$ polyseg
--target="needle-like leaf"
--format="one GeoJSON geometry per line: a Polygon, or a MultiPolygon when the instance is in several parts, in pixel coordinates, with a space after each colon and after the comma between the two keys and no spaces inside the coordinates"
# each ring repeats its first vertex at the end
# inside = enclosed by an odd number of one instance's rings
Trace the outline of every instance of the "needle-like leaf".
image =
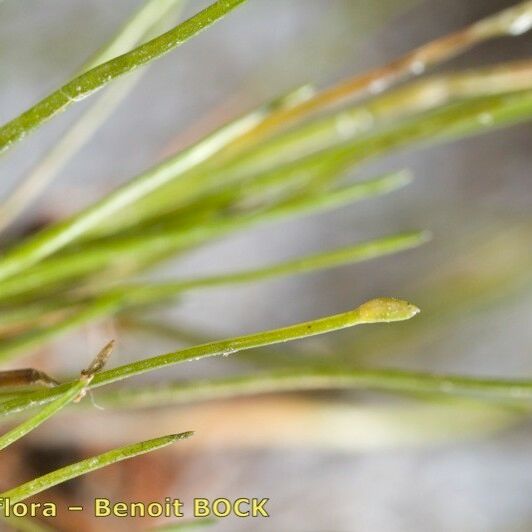
{"type": "Polygon", "coordinates": [[[341,82],[334,86],[319,92],[311,98],[290,109],[284,109],[273,115],[248,134],[241,142],[263,136],[273,130],[320,110],[365,94],[379,93],[396,83],[411,76],[422,74],[428,68],[451,58],[474,46],[491,39],[507,35],[514,36],[526,33],[532,26],[532,2],[527,0],[485,18],[463,29],[430,42],[383,66],[341,82]]]}
{"type": "Polygon", "coordinates": [[[156,407],[167,405],[268,393],[277,393],[295,391],[345,389],[365,389],[414,394],[435,394],[456,397],[466,397],[528,407],[532,406],[532,380],[495,379],[468,377],[456,375],[390,370],[353,369],[341,368],[316,368],[314,369],[301,369],[279,370],[250,375],[217,379],[194,380],[154,387],[150,386],[120,389],[101,393],[98,397],[102,404],[122,408],[156,407]]]}
{"type": "MultiPolygon", "coordinates": [[[[348,264],[352,264],[416,247],[427,241],[430,236],[427,232],[416,232],[387,237],[324,253],[289,261],[268,267],[222,275],[162,283],[130,284],[100,292],[94,300],[82,301],[77,305],[81,310],[77,310],[40,329],[36,328],[29,333],[24,333],[4,342],[0,342],[0,359],[5,359],[15,354],[81,325],[82,323],[98,318],[103,318],[141,305],[152,304],[167,300],[188,291],[226,285],[248,283],[282,276],[307,273],[348,264]]],[[[42,319],[46,322],[47,314],[47,307],[43,307],[42,319]]],[[[71,305],[76,306],[75,300],[71,305]]]]}
{"type": "MultiPolygon", "coordinates": [[[[90,139],[99,128],[138,83],[146,69],[143,69],[110,86],[106,92],[99,98],[74,122],[57,143],[25,178],[17,184],[0,206],[0,232],[10,225],[50,183],[58,173],[69,161],[90,139]]],[[[184,5],[185,0],[150,0],[143,5],[138,10],[113,38],[113,39],[83,66],[82,71],[88,70],[121,54],[125,53],[147,36],[151,38],[164,31],[166,19],[171,16],[173,10],[177,10],[184,5]]]]}
{"type": "Polygon", "coordinates": [[[60,283],[95,272],[101,272],[103,268],[118,262],[122,277],[124,270],[124,261],[134,268],[136,261],[142,265],[147,258],[152,260],[154,256],[178,251],[257,224],[289,219],[298,216],[322,212],[355,202],[389,193],[406,186],[412,179],[408,172],[402,171],[388,174],[335,189],[292,199],[274,205],[270,208],[190,225],[189,227],[178,226],[165,231],[160,228],[152,232],[140,232],[120,238],[116,237],[109,241],[99,242],[79,247],[71,253],[66,253],[57,258],[53,257],[29,269],[24,276],[13,277],[0,282],[0,299],[8,298],[55,283],[60,283]]]}
{"type": "Polygon", "coordinates": [[[4,449],[36,428],[48,419],[54,415],[79,396],[86,384],[87,383],[81,380],[70,385],[67,390],[51,403],[43,408],[38,413],[0,437],[0,451],[4,449]]]}
{"type": "Polygon", "coordinates": [[[0,494],[0,500],[4,505],[7,498],[11,504],[22,501],[56,485],[115,463],[157,450],[167,446],[179,440],[185,439],[191,436],[193,432],[184,432],[179,434],[171,435],[137,443],[112,450],[97,456],[89,458],[62,468],[4,492],[0,494]]]}
{"type": "Polygon", "coordinates": [[[84,99],[105,86],[113,80],[135,70],[149,62],[162,56],[184,43],[226,15],[246,0],[218,0],[199,13],[160,36],[122,55],[97,66],[75,78],[36,104],[28,110],[0,128],[0,152],[4,151],[58,113],[73,103],[84,99]]]}
{"type": "MultiPolygon", "coordinates": [[[[246,350],[306,338],[363,324],[385,323],[408,320],[418,313],[419,309],[413,305],[404,301],[390,298],[379,298],[367,302],[351,311],[286,327],[199,345],[132,363],[99,373],[94,378],[89,388],[101,386],[183,362],[219,355],[227,355],[246,350]]],[[[0,416],[49,402],[64,391],[66,384],[53,389],[46,393],[38,392],[27,394],[24,398],[10,400],[0,404],[0,416]]]]}

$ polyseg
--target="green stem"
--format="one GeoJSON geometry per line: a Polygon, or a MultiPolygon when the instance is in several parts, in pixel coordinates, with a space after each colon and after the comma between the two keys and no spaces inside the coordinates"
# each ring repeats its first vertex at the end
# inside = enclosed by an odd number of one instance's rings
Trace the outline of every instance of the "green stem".
{"type": "Polygon", "coordinates": [[[301,258],[266,267],[223,275],[219,275],[194,279],[186,279],[178,281],[164,283],[127,285],[121,286],[116,290],[123,295],[125,301],[134,301],[151,303],[189,290],[226,285],[246,283],[254,281],[261,281],[281,276],[301,274],[356,263],[413,248],[423,244],[431,237],[427,232],[413,232],[403,234],[388,236],[345,248],[301,258]]]}
{"type": "Polygon", "coordinates": [[[85,72],[90,70],[103,63],[111,60],[130,51],[131,49],[144,41],[154,39],[159,33],[160,26],[163,19],[168,18],[174,9],[181,11],[184,6],[186,0],[149,0],[141,5],[112,38],[91,58],[82,67],[81,72],[85,72]]]}
{"type": "Polygon", "coordinates": [[[348,79],[317,93],[311,98],[290,109],[282,110],[270,117],[248,136],[253,140],[257,137],[262,137],[286,125],[315,113],[364,95],[382,91],[403,80],[415,75],[421,75],[426,69],[461,53],[472,47],[488,40],[507,35],[516,36],[529,31],[532,26],[532,0],[522,2],[482,19],[463,29],[436,39],[415,49],[385,65],[348,79]]]}
{"type": "MultiPolygon", "coordinates": [[[[379,298],[365,303],[355,310],[323,318],[286,327],[209,343],[188,348],[132,363],[99,373],[94,378],[89,388],[98,387],[176,364],[218,355],[227,355],[241,351],[310,337],[358,325],[376,323],[386,323],[410,319],[419,312],[418,308],[404,301],[387,298],[379,298]]],[[[0,416],[49,402],[59,394],[63,393],[68,383],[44,392],[36,392],[19,399],[10,400],[0,404],[0,416]]]]}
{"type": "Polygon", "coordinates": [[[246,0],[218,0],[199,13],[160,36],[122,55],[97,66],[75,78],[36,104],[31,108],[0,128],[0,152],[6,150],[33,130],[40,126],[73,103],[84,99],[96,91],[101,89],[113,80],[135,70],[149,62],[162,56],[184,43],[226,15],[246,0]]]}
{"type": "Polygon", "coordinates": [[[391,392],[432,394],[500,401],[516,404],[523,402],[529,405],[532,400],[532,380],[491,379],[395,370],[338,369],[334,368],[281,370],[250,376],[243,376],[211,380],[196,380],[153,387],[122,388],[116,391],[104,392],[98,395],[98,400],[108,406],[124,408],[159,407],[166,405],[227,398],[266,393],[276,393],[298,391],[344,389],[368,389],[391,392]]]}
{"type": "Polygon", "coordinates": [[[202,194],[211,193],[218,195],[225,190],[234,195],[244,183],[254,195],[250,197],[251,202],[262,199],[267,181],[281,179],[280,183],[293,183],[319,171],[319,166],[332,166],[340,164],[340,170],[344,171],[363,158],[348,159],[344,162],[337,156],[328,155],[328,151],[346,143],[356,146],[357,141],[364,142],[364,135],[378,136],[386,126],[399,127],[408,120],[424,121],[426,112],[466,98],[474,100],[480,97],[513,93],[532,87],[532,61],[520,61],[456,74],[436,76],[404,87],[372,99],[363,104],[309,121],[248,148],[233,153],[229,144],[230,156],[223,152],[212,161],[178,180],[173,180],[137,201],[134,209],[123,210],[106,223],[103,230],[108,232],[151,219],[159,220],[161,215],[186,205],[202,194]]]}
{"type": "Polygon", "coordinates": [[[90,321],[101,319],[105,316],[112,315],[123,307],[122,299],[119,295],[113,294],[106,294],[94,301],[88,306],[66,318],[52,325],[36,328],[15,337],[2,341],[0,345],[0,360],[7,360],[15,355],[37,346],[48,340],[73,329],[90,321]]]}
{"type": "MultiPolygon", "coordinates": [[[[267,267],[224,275],[154,284],[135,284],[120,286],[101,293],[94,299],[80,302],[81,310],[75,310],[72,314],[42,328],[37,328],[0,343],[0,359],[4,360],[89,321],[106,317],[139,306],[161,302],[187,291],[224,285],[237,284],[264,280],[280,276],[308,273],[314,271],[362,261],[413,248],[426,242],[429,236],[425,231],[387,237],[345,248],[290,261],[267,267]]],[[[46,316],[48,310],[44,306],[41,318],[46,316]]],[[[29,318],[36,320],[30,313],[29,318]]]]}
{"type": "Polygon", "coordinates": [[[0,451],[4,449],[36,428],[63,408],[79,396],[87,384],[85,380],[81,380],[69,386],[69,388],[54,401],[42,409],[34,416],[25,421],[0,437],[0,451]]]}
{"type": "Polygon", "coordinates": [[[412,177],[406,172],[400,171],[326,192],[297,198],[280,203],[268,209],[248,214],[241,214],[187,227],[179,226],[175,229],[161,230],[152,233],[140,232],[131,237],[115,238],[108,242],[99,242],[82,246],[73,253],[51,258],[29,269],[24,276],[10,278],[0,282],[0,300],[47,286],[65,282],[71,279],[84,276],[96,271],[99,272],[117,262],[122,277],[126,260],[133,269],[138,262],[142,265],[147,258],[178,251],[256,224],[284,220],[297,216],[321,212],[339,207],[357,201],[374,197],[394,191],[410,183],[412,177]]]}
{"type": "MultiPolygon", "coordinates": [[[[154,190],[208,159],[265,117],[270,111],[269,106],[265,106],[221,128],[196,144],[163,162],[107,196],[107,197],[71,218],[46,229],[6,253],[0,260],[0,280],[10,277],[66,246],[97,227],[100,223],[154,190]]],[[[275,101],[272,106],[278,105],[275,101]]]]}
{"type": "Polygon", "coordinates": [[[119,448],[65,467],[35,479],[10,490],[0,493],[0,500],[3,504],[8,498],[10,505],[24,500],[54,486],[77,477],[118,462],[138,456],[167,446],[177,441],[190,437],[194,433],[190,432],[167,436],[150,440],[119,448]]]}
{"type": "MultiPolygon", "coordinates": [[[[139,82],[145,70],[141,70],[115,83],[81,115],[62,136],[58,142],[23,180],[17,184],[0,206],[0,232],[7,227],[32,203],[76,153],[85,145],[100,127],[139,82]]],[[[126,52],[144,37],[157,35],[167,27],[166,20],[174,9],[183,5],[184,0],[150,0],[140,8],[137,12],[110,42],[84,66],[83,71],[88,70],[118,55],[126,52]]]]}

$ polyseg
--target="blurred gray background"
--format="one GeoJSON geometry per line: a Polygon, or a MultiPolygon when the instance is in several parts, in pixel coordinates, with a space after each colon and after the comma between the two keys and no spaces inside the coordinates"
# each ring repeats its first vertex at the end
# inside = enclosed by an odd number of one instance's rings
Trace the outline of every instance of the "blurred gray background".
{"type": "MultiPolygon", "coordinates": [[[[532,223],[532,187],[530,183],[531,127],[523,125],[454,143],[403,152],[365,166],[360,174],[367,177],[388,169],[411,168],[417,180],[397,193],[318,217],[254,229],[201,249],[163,271],[165,276],[236,269],[343,245],[383,234],[412,229],[430,229],[434,241],[417,250],[373,262],[305,277],[210,291],[189,296],[168,316],[217,337],[268,328],[349,309],[356,303],[381,294],[411,299],[428,311],[416,326],[431,325],[434,294],[423,288],[448,271],[484,269],[489,261],[518,267],[519,255],[491,241],[493,235],[517,229],[527,235],[532,223]],[[468,254],[485,244],[483,252],[468,254]]],[[[442,1],[363,0],[249,0],[248,4],[198,38],[157,62],[94,140],[75,158],[27,218],[61,217],[103,195],[168,153],[251,106],[308,81],[321,86],[387,61],[409,49],[514,3],[501,0],[442,1]]],[[[213,531],[288,530],[305,532],[514,531],[532,529],[530,425],[462,443],[348,452],[306,449],[207,451],[189,457],[179,483],[200,496],[270,496],[272,519],[250,523],[245,520],[220,522],[213,531]]],[[[66,80],[116,29],[141,2],[129,0],[6,0],[0,7],[0,121],[7,121],[66,80]]],[[[394,353],[382,350],[363,364],[526,378],[531,373],[532,317],[530,292],[520,286],[471,314],[394,353]]],[[[84,108],[85,101],[46,126],[0,160],[3,193],[29,170],[84,108]]],[[[445,65],[447,70],[531,56],[531,37],[493,41],[445,65]]],[[[319,353],[356,346],[357,332],[320,340],[311,347],[319,353]]],[[[123,340],[118,357],[154,353],[169,346],[123,340]]],[[[189,1],[189,13],[208,2],[189,1]]],[[[203,374],[200,363],[189,372],[203,374]]],[[[221,364],[237,365],[236,357],[221,364]]],[[[517,245],[530,247],[531,238],[517,245]]]]}

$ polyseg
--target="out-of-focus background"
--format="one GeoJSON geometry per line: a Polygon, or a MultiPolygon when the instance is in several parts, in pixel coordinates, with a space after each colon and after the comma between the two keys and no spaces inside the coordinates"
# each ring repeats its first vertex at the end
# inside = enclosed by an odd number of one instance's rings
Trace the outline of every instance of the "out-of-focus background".
{"type": "MultiPolygon", "coordinates": [[[[94,413],[80,420],[76,431],[60,430],[74,422],[69,415],[48,424],[0,461],[0,483],[9,485],[114,444],[168,431],[198,429],[197,437],[170,450],[120,465],[59,489],[53,497],[70,501],[102,495],[116,498],[269,497],[270,519],[225,519],[212,526],[212,531],[287,530],[306,532],[523,531],[532,528],[531,424],[505,410],[489,412],[474,404],[418,403],[379,394],[343,393],[254,398],[151,413],[140,422],[133,414],[94,413]],[[334,414],[321,405],[334,404],[338,434],[319,434],[320,417],[334,414]],[[283,416],[300,410],[302,425],[283,437],[283,416]],[[264,437],[239,436],[246,427],[264,437]]],[[[312,275],[189,294],[177,306],[164,312],[166,319],[209,339],[269,328],[346,310],[367,299],[385,294],[414,301],[424,311],[414,322],[372,331],[349,331],[290,346],[271,357],[336,356],[362,367],[393,367],[477,375],[525,378],[531,372],[532,310],[529,280],[532,218],[530,172],[531,127],[523,125],[454,143],[410,150],[364,166],[361,174],[370,176],[387,169],[411,168],[417,179],[400,192],[325,215],[253,229],[208,246],[164,268],[164,277],[241,268],[321,250],[401,230],[429,229],[434,240],[418,249],[375,261],[312,275]]],[[[151,66],[150,71],[101,131],[70,164],[19,227],[62,217],[93,201],[172,151],[255,105],[308,81],[322,86],[387,61],[423,43],[514,3],[501,0],[374,0],[249,0],[248,4],[199,37],[151,66]]],[[[0,122],[5,122],[69,78],[142,2],[130,0],[4,1],[0,7],[0,122]]],[[[85,101],[49,124],[0,160],[1,189],[4,193],[33,166],[85,106],[85,101]]],[[[41,355],[64,372],[65,360],[74,372],[113,331],[111,326],[91,328],[49,346],[41,355]]],[[[485,44],[444,66],[450,70],[531,56],[530,36],[485,44]]],[[[174,349],[176,340],[121,333],[114,363],[174,349]]],[[[177,368],[176,376],[222,375],[253,366],[253,356],[236,356],[177,368]]],[[[93,524],[88,520],[74,525],[81,530],[137,530],[138,523],[93,524]]],[[[192,0],[187,11],[196,11],[208,2],[192,0]]],[[[63,515],[63,529],[75,526],[63,515]]]]}

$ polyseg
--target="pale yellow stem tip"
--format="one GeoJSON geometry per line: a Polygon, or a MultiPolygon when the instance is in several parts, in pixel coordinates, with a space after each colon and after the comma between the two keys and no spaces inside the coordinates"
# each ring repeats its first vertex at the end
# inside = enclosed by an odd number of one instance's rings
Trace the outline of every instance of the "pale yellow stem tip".
{"type": "Polygon", "coordinates": [[[414,305],[402,300],[391,298],[376,298],[361,305],[357,310],[361,319],[365,322],[369,323],[380,322],[390,322],[408,320],[420,312],[420,309],[414,305]]]}

